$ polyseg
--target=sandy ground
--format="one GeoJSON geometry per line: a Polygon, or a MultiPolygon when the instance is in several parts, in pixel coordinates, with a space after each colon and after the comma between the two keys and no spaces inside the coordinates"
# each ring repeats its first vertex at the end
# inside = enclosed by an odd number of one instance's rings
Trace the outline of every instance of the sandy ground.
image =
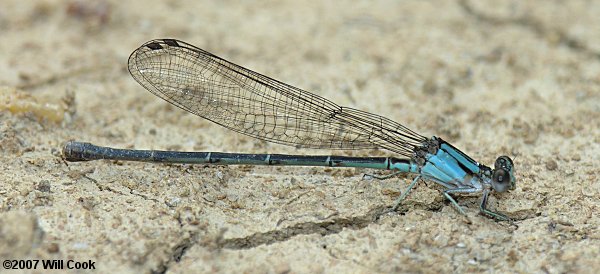
{"type": "Polygon", "coordinates": [[[0,258],[5,259],[53,259],[95,262],[96,273],[196,273],[217,272],[244,273],[510,272],[533,273],[591,273],[600,268],[600,180],[600,1],[357,1],[326,3],[319,1],[214,1],[3,1],[0,10],[0,97],[0,258]],[[516,219],[517,228],[478,215],[479,197],[458,197],[473,223],[467,223],[440,194],[435,184],[418,184],[398,213],[373,218],[390,205],[412,178],[397,177],[381,181],[363,179],[362,175],[373,170],[306,167],[229,167],[151,164],[107,161],[68,163],[61,160],[61,144],[70,139],[123,148],[211,151],[395,156],[385,151],[334,151],[298,150],[237,135],[167,104],[143,89],[129,75],[125,66],[130,52],[149,39],[179,38],[254,70],[315,93],[338,103],[387,116],[425,135],[443,137],[482,163],[492,165],[497,156],[505,154],[515,158],[518,184],[516,191],[493,195],[489,206],[516,219]]]}

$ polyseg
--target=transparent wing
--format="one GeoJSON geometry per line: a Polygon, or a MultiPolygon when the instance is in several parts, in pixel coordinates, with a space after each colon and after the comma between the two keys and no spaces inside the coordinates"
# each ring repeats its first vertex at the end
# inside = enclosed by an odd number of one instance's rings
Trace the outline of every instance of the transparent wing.
{"type": "Polygon", "coordinates": [[[271,142],[307,148],[350,149],[364,149],[383,148],[407,156],[412,156],[414,147],[421,145],[426,138],[391,120],[381,116],[350,108],[341,107],[330,101],[317,95],[297,88],[232,63],[203,50],[181,41],[170,39],[161,39],[147,42],[133,52],[129,58],[129,71],[136,81],[154,94],[178,107],[240,133],[271,142]]]}

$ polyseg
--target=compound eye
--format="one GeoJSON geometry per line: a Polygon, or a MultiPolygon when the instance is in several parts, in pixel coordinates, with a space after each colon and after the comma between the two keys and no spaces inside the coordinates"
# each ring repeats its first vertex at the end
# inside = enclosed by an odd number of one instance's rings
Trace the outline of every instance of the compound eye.
{"type": "Polygon", "coordinates": [[[508,190],[509,188],[510,179],[511,181],[510,175],[506,170],[502,169],[497,169],[493,171],[492,180],[492,186],[496,192],[504,192],[508,190]]]}
{"type": "Polygon", "coordinates": [[[498,157],[495,163],[495,169],[500,169],[511,170],[513,165],[513,163],[511,159],[507,156],[502,156],[498,157]]]}
{"type": "Polygon", "coordinates": [[[499,157],[498,157],[495,163],[495,169],[504,169],[509,171],[512,169],[513,165],[513,163],[509,156],[501,156],[499,157]]]}

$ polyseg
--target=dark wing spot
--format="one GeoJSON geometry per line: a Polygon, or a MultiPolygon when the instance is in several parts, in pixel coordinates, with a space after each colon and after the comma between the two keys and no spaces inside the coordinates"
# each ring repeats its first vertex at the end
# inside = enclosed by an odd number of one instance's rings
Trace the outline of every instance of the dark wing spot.
{"type": "Polygon", "coordinates": [[[163,48],[160,44],[156,42],[151,42],[153,43],[149,43],[145,46],[151,49],[152,50],[158,50],[163,48]]]}
{"type": "Polygon", "coordinates": [[[179,47],[179,45],[176,40],[172,39],[163,39],[164,43],[170,46],[177,47],[179,47]]]}

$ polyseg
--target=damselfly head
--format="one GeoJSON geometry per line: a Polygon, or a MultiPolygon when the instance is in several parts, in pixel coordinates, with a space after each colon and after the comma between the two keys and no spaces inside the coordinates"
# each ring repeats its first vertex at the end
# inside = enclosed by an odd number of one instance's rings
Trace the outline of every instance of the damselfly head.
{"type": "Polygon", "coordinates": [[[516,180],[514,176],[513,169],[513,161],[507,156],[499,156],[496,161],[494,168],[492,172],[492,179],[491,181],[493,189],[498,192],[504,192],[508,190],[514,190],[516,187],[516,180]]]}

